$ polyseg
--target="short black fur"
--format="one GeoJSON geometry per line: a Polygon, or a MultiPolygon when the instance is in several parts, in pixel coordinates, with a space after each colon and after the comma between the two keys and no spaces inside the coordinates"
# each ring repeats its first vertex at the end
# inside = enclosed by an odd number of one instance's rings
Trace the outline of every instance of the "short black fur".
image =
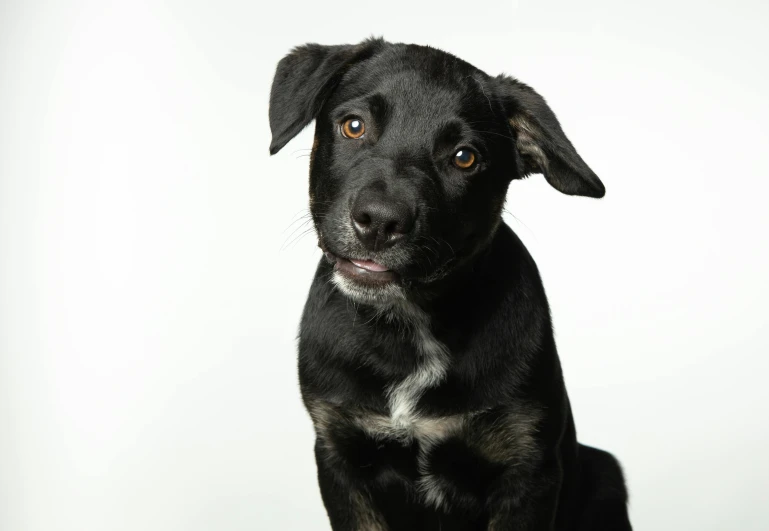
{"type": "Polygon", "coordinates": [[[542,173],[553,187],[567,194],[602,198],[605,187],[574,149],[545,100],[531,88],[507,76],[492,77],[450,54],[431,48],[372,39],[356,45],[297,47],[278,64],[270,100],[271,153],[276,153],[305,126],[316,119],[310,178],[310,210],[325,258],[319,264],[302,319],[299,346],[299,375],[303,398],[317,431],[315,450],[322,497],[334,530],[629,530],[627,496],[620,466],[610,454],[577,443],[574,422],[554,341],[548,304],[536,265],[522,243],[500,217],[509,183],[532,173],[542,173]],[[349,119],[366,130],[361,138],[345,137],[343,125],[349,119]],[[466,169],[454,161],[462,150],[473,152],[474,164],[466,169]]]}

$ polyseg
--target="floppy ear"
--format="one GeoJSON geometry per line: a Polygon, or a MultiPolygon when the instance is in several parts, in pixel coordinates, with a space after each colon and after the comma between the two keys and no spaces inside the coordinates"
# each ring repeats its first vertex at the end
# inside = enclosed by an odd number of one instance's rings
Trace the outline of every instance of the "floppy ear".
{"type": "Polygon", "coordinates": [[[542,96],[526,85],[508,76],[498,76],[495,80],[497,92],[511,127],[516,134],[520,165],[519,172],[524,177],[532,173],[542,173],[551,185],[564,194],[585,196],[599,198],[604,196],[605,188],[601,181],[582,159],[564,133],[555,115],[542,96]]]}
{"type": "Polygon", "coordinates": [[[270,97],[269,118],[272,135],[270,153],[275,154],[315,118],[345,71],[352,64],[370,57],[385,44],[382,39],[370,39],[358,45],[346,45],[328,46],[316,44],[307,44],[295,48],[279,62],[272,85],[270,97]]]}

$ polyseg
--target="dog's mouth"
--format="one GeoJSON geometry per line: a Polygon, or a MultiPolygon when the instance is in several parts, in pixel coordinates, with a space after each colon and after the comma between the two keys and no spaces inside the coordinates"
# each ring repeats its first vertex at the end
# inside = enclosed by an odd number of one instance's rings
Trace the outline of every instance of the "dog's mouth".
{"type": "Polygon", "coordinates": [[[328,251],[324,251],[325,256],[328,261],[334,265],[334,270],[340,274],[352,280],[360,283],[372,285],[392,283],[398,281],[398,274],[379,263],[372,260],[345,258],[334,254],[328,251]]]}

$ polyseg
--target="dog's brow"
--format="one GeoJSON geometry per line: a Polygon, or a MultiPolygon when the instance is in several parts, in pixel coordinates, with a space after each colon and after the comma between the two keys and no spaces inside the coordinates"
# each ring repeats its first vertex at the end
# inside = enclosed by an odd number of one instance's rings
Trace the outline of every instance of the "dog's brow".
{"type": "Polygon", "coordinates": [[[351,114],[366,114],[370,112],[370,106],[365,98],[356,98],[356,99],[344,101],[337,105],[329,114],[329,115],[335,122],[351,114]]]}
{"type": "Polygon", "coordinates": [[[371,113],[378,124],[382,126],[386,120],[389,110],[389,105],[386,99],[383,95],[377,93],[366,98],[366,102],[371,113]]]}
{"type": "Polygon", "coordinates": [[[437,141],[439,145],[448,144],[452,144],[462,140],[464,137],[464,128],[459,121],[454,120],[444,124],[440,128],[437,135],[437,141]]]}
{"type": "Polygon", "coordinates": [[[452,148],[461,145],[474,148],[481,152],[484,156],[487,147],[483,137],[484,131],[475,130],[473,123],[460,119],[456,119],[447,122],[439,127],[436,137],[436,144],[438,148],[452,148]]]}

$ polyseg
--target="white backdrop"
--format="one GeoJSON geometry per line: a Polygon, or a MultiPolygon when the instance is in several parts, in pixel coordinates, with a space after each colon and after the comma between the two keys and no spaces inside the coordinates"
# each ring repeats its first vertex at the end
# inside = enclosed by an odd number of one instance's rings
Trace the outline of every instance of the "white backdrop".
{"type": "Polygon", "coordinates": [[[312,426],[300,403],[295,364],[295,339],[300,312],[320,252],[297,220],[306,207],[309,128],[276,157],[269,158],[268,94],[276,62],[296,44],[356,42],[370,35],[441,47],[493,74],[507,72],[532,85],[549,99],[572,142],[608,187],[601,201],[561,196],[539,176],[511,185],[507,216],[538,262],[552,306],[558,344],[582,442],[612,450],[625,466],[636,529],[765,530],[769,527],[765,504],[769,487],[768,364],[769,212],[768,4],[764,2],[540,2],[288,1],[262,7],[256,2],[25,2],[0,4],[0,529],[10,531],[109,530],[328,530],[315,479],[312,426]]]}

